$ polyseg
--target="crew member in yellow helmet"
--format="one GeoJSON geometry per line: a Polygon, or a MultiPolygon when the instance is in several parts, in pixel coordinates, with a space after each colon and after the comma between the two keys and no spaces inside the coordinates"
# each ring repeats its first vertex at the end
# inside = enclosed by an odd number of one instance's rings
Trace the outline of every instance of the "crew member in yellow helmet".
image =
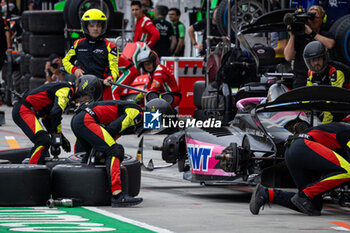
{"type": "Polygon", "coordinates": [[[76,40],[71,48],[63,59],[63,65],[67,72],[74,74],[76,78],[80,78],[83,75],[89,74],[97,76],[99,78],[104,80],[104,88],[102,98],[102,100],[113,100],[110,81],[115,82],[118,78],[119,75],[118,68],[119,53],[117,47],[109,41],[103,38],[104,35],[107,29],[107,17],[100,9],[90,9],[84,13],[81,20],[81,24],[85,37],[81,39],[76,40]]]}

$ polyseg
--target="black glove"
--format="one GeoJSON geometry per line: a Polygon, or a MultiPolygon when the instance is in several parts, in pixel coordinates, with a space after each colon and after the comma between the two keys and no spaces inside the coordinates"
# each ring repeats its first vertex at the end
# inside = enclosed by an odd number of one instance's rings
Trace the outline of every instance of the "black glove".
{"type": "Polygon", "coordinates": [[[62,147],[65,152],[70,152],[71,150],[71,146],[69,141],[62,133],[62,147]]]}
{"type": "Polygon", "coordinates": [[[60,134],[54,134],[50,135],[52,136],[52,141],[50,149],[51,154],[55,157],[57,157],[61,152],[60,147],[62,144],[62,135],[60,134]]]}

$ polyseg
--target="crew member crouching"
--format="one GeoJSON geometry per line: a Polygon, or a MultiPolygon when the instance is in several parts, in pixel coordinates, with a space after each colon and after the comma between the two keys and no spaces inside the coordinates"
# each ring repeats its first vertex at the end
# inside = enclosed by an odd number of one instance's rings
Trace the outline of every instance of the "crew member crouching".
{"type": "Polygon", "coordinates": [[[12,116],[14,121],[22,130],[25,134],[34,144],[29,156],[29,164],[44,164],[45,158],[43,157],[49,157],[48,150],[52,142],[50,134],[57,136],[62,137],[62,147],[66,152],[70,152],[70,142],[62,135],[61,126],[62,114],[66,108],[70,100],[72,100],[75,93],[75,85],[70,82],[60,82],[58,83],[51,83],[43,85],[31,91],[17,104],[13,107],[12,116]],[[45,131],[38,119],[40,118],[46,130],[45,131]]]}
{"type": "Polygon", "coordinates": [[[123,207],[136,205],[142,202],[143,198],[135,198],[130,196],[121,190],[120,164],[124,158],[124,147],[120,144],[116,143],[116,139],[122,135],[135,133],[142,125],[142,109],[136,104],[131,102],[114,100],[93,102],[99,99],[102,94],[102,88],[101,83],[95,76],[89,75],[84,75],[79,80],[79,86],[77,92],[78,97],[77,101],[81,103],[74,116],[71,122],[71,127],[78,141],[83,147],[88,156],[93,148],[97,151],[102,152],[105,157],[106,168],[111,189],[112,195],[111,201],[112,207],[123,207]]]}

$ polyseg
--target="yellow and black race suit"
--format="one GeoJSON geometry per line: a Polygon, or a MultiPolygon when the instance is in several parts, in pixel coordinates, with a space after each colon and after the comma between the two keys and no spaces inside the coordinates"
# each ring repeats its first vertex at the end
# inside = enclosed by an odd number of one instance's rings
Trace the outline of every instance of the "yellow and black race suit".
{"type": "MultiPolygon", "coordinates": [[[[105,79],[111,76],[114,82],[118,79],[119,75],[118,68],[119,53],[117,48],[114,44],[109,41],[105,39],[93,40],[88,40],[87,38],[83,38],[75,41],[72,47],[63,59],[63,63],[65,70],[69,73],[74,74],[75,70],[79,68],[86,72],[83,74],[91,74],[96,76],[101,79],[105,79]]],[[[105,87],[103,93],[103,100],[113,100],[112,96],[111,87],[105,87]]]]}
{"type": "MultiPolygon", "coordinates": [[[[308,75],[307,86],[311,86],[316,84],[319,85],[329,85],[337,87],[344,87],[345,81],[345,77],[343,72],[330,65],[329,64],[325,71],[321,74],[317,74],[314,72],[308,71],[308,75]]],[[[323,117],[322,122],[323,124],[332,122],[335,120],[340,120],[345,116],[342,114],[335,114],[335,115],[329,112],[323,112],[323,117]]]]}

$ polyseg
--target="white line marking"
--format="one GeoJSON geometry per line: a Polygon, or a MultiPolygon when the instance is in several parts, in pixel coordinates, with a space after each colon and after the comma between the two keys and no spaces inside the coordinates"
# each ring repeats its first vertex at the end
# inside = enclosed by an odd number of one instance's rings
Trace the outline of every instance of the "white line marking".
{"type": "Polygon", "coordinates": [[[84,208],[101,214],[118,220],[135,225],[150,230],[161,233],[173,233],[173,232],[166,229],[161,228],[150,225],[146,223],[141,222],[124,217],[123,216],[108,212],[108,211],[103,210],[96,207],[82,207],[84,208]]]}
{"type": "Polygon", "coordinates": [[[15,137],[13,136],[5,136],[5,139],[8,140],[15,140],[15,137]]]}
{"type": "Polygon", "coordinates": [[[343,227],[330,227],[337,231],[348,231],[349,233],[350,230],[343,227]]]}

